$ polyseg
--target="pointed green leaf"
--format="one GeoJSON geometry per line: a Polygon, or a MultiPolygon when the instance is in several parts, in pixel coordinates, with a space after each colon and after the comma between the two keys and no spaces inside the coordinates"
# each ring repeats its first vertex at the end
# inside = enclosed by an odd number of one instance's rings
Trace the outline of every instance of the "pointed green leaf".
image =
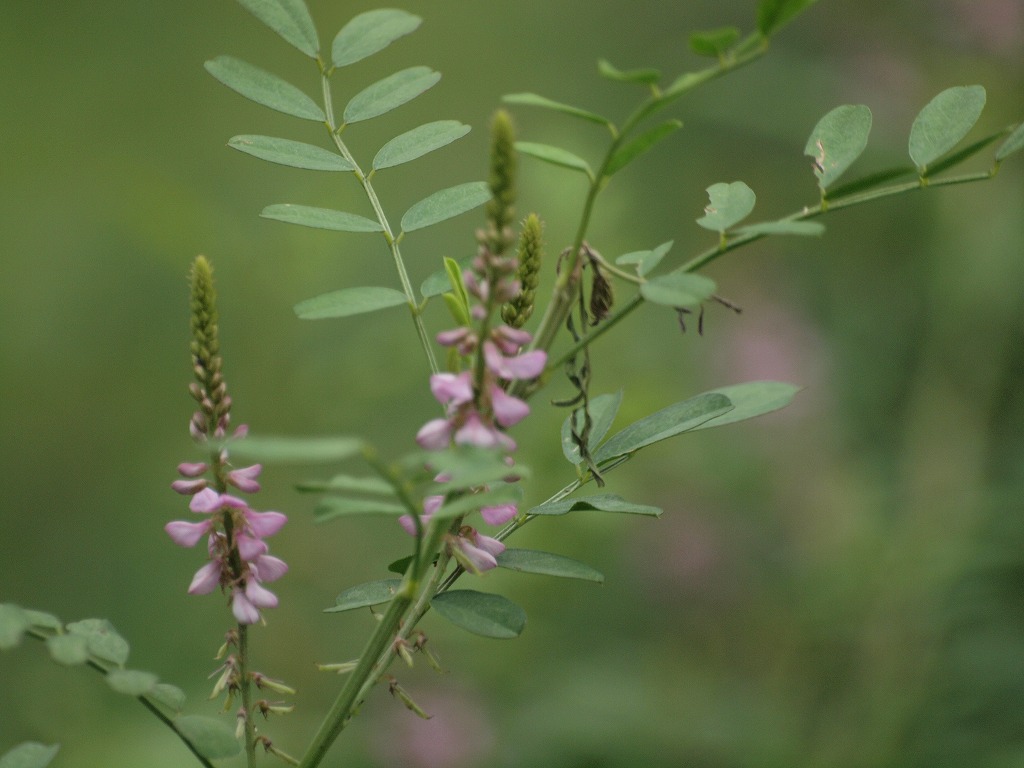
{"type": "Polygon", "coordinates": [[[396,592],[401,583],[401,579],[386,579],[358,585],[347,589],[338,595],[335,606],[323,610],[327,613],[342,612],[383,604],[390,601],[396,592]]]}
{"type": "Polygon", "coordinates": [[[344,460],[361,453],[365,444],[361,439],[349,437],[298,437],[248,436],[243,439],[231,441],[231,456],[268,463],[299,464],[332,463],[344,460]]]}
{"type": "Polygon", "coordinates": [[[612,125],[611,121],[595,113],[570,105],[555,101],[533,93],[526,92],[522,93],[508,94],[501,98],[506,103],[537,107],[554,111],[606,126],[612,125]]]}
{"type": "Polygon", "coordinates": [[[472,633],[495,639],[508,639],[516,637],[524,630],[527,615],[520,607],[503,596],[470,590],[451,590],[434,596],[430,604],[440,615],[455,625],[472,633]]]}
{"type": "Polygon", "coordinates": [[[700,226],[713,231],[723,232],[748,216],[753,209],[756,201],[756,194],[742,180],[730,183],[716,183],[705,189],[709,197],[709,204],[705,209],[705,215],[696,220],[700,226]]]}
{"type": "Polygon", "coordinates": [[[261,213],[261,217],[308,227],[336,231],[359,232],[382,232],[383,228],[379,222],[356,214],[309,206],[292,204],[276,204],[265,207],[261,213]]]}
{"type": "Polygon", "coordinates": [[[997,161],[1001,161],[1012,154],[1024,148],[1024,123],[1020,123],[1012,132],[999,148],[994,156],[997,161]]]}
{"type": "Polygon", "coordinates": [[[332,61],[335,67],[342,67],[359,61],[383,49],[399,38],[412,32],[421,24],[422,19],[407,12],[395,9],[380,9],[361,13],[348,22],[338,33],[332,44],[332,61]]]}
{"type": "Polygon", "coordinates": [[[825,230],[825,226],[818,222],[786,220],[779,220],[771,222],[765,222],[743,226],[734,231],[740,236],[753,235],[786,235],[809,236],[821,236],[825,230]]]}
{"type": "Polygon", "coordinates": [[[398,136],[389,141],[378,151],[373,161],[373,169],[380,169],[394,166],[408,162],[449,144],[467,134],[471,130],[469,126],[454,120],[443,120],[422,125],[398,136]]]}
{"type": "Polygon", "coordinates": [[[872,123],[872,113],[866,105],[843,105],[830,111],[817,123],[806,143],[804,154],[814,159],[814,171],[822,191],[831,185],[860,155],[866,147],[872,123]]]}
{"type": "Polygon", "coordinates": [[[924,174],[928,166],[950,150],[964,138],[978,120],[986,101],[986,90],[980,85],[954,87],[942,91],[926,105],[916,117],[911,128],[909,143],[909,154],[920,173],[924,174]]]}
{"type": "Polygon", "coordinates": [[[258,158],[282,165],[303,169],[329,171],[354,171],[354,165],[340,155],[320,147],[297,141],[260,135],[240,135],[229,139],[228,146],[258,158]]]}
{"type": "Polygon", "coordinates": [[[158,682],[158,677],[154,674],[143,671],[114,669],[106,675],[106,680],[109,686],[116,692],[137,697],[151,693],[158,682]]]}
{"type": "Polygon", "coordinates": [[[711,30],[696,32],[690,35],[689,44],[692,51],[699,55],[714,58],[720,58],[739,38],[740,30],[734,27],[722,27],[711,30]]]}
{"type": "MultiPolygon", "coordinates": [[[[442,268],[429,275],[422,283],[420,287],[420,293],[425,298],[430,298],[447,292],[451,286],[448,272],[446,268],[442,268]]],[[[461,272],[468,268],[473,258],[472,256],[455,261],[461,272]]]]}
{"type": "Polygon", "coordinates": [[[600,572],[590,566],[570,558],[547,552],[524,549],[507,548],[496,558],[499,567],[515,571],[590,581],[603,584],[604,578],[600,572]]]}
{"type": "Polygon", "coordinates": [[[89,659],[88,643],[86,638],[80,635],[72,635],[66,634],[48,637],[45,642],[47,648],[51,656],[57,663],[68,666],[73,666],[83,664],[89,659]]]}
{"type": "Polygon", "coordinates": [[[644,68],[628,70],[622,70],[616,67],[607,60],[601,59],[598,62],[598,72],[604,77],[611,80],[621,82],[630,82],[644,84],[653,84],[658,82],[661,78],[661,72],[656,69],[650,68],[644,68]]]}
{"type": "Polygon", "coordinates": [[[149,693],[149,698],[159,703],[176,712],[180,712],[186,701],[186,695],[181,689],[173,685],[165,683],[157,683],[149,693]]]}
{"type": "Polygon", "coordinates": [[[717,427],[752,418],[783,408],[790,403],[800,387],[781,382],[767,381],[756,381],[716,389],[706,394],[724,396],[733,404],[733,408],[726,413],[706,421],[693,429],[700,429],[717,427]]]}
{"type": "Polygon", "coordinates": [[[102,619],[88,619],[68,624],[67,629],[70,634],[85,637],[89,653],[100,659],[122,665],[127,661],[130,650],[129,644],[114,628],[109,621],[102,619]]]}
{"type": "Polygon", "coordinates": [[[324,112],[311,98],[294,86],[278,77],[244,61],[228,56],[221,56],[206,62],[205,67],[209,73],[223,84],[249,99],[276,110],[299,118],[321,122],[326,120],[324,112]]]}
{"type": "Polygon", "coordinates": [[[679,309],[695,307],[712,296],[716,288],[714,281],[702,275],[677,271],[653,278],[640,286],[640,293],[644,299],[653,303],[679,309]]]}
{"type": "Polygon", "coordinates": [[[296,316],[301,319],[321,319],[342,317],[371,312],[408,303],[404,294],[397,290],[385,287],[358,287],[338,290],[299,302],[294,308],[296,316]]]}
{"type": "Polygon", "coordinates": [[[14,604],[0,604],[0,650],[8,650],[18,645],[24,632],[29,629],[32,623],[25,610],[14,604]]]}
{"type": "Polygon", "coordinates": [[[60,745],[46,745],[36,742],[23,742],[0,757],[0,768],[46,768],[52,761],[59,750],[60,745]]]}
{"type": "MultiPolygon", "coordinates": [[[[588,441],[588,447],[591,452],[606,435],[612,424],[621,404],[623,393],[621,389],[617,393],[600,395],[590,399],[590,411],[592,423],[588,441]]],[[[561,430],[561,441],[563,453],[568,461],[575,465],[582,461],[579,446],[573,442],[571,430],[571,420],[574,414],[570,414],[563,422],[561,430]]],[[[584,415],[580,411],[577,415],[577,431],[582,430],[584,415]]]]}
{"type": "Polygon", "coordinates": [[[342,491],[383,495],[395,495],[395,490],[391,484],[380,478],[372,476],[366,477],[360,477],[341,474],[334,476],[328,480],[304,481],[295,486],[301,492],[313,492],[318,493],[342,491]]]}
{"type": "Polygon", "coordinates": [[[585,160],[570,152],[561,148],[545,144],[529,142],[516,142],[514,146],[519,153],[524,154],[554,165],[580,171],[593,179],[593,173],[589,165],[585,160]]]}
{"type": "Polygon", "coordinates": [[[235,737],[233,724],[229,725],[227,721],[210,717],[195,715],[185,715],[177,718],[173,721],[179,730],[199,753],[208,759],[213,760],[231,757],[241,752],[240,742],[235,737]]]}
{"type": "Polygon", "coordinates": [[[453,187],[441,190],[418,202],[408,209],[401,220],[401,231],[410,232],[427,227],[454,217],[480,206],[491,198],[491,193],[486,182],[470,182],[453,187]]]}
{"type": "Polygon", "coordinates": [[[727,396],[717,393],[706,393],[670,406],[635,422],[616,434],[598,448],[594,455],[595,461],[602,462],[617,457],[633,453],[641,448],[693,429],[714,418],[719,417],[733,409],[733,405],[727,396]]]}
{"type": "Polygon", "coordinates": [[[321,523],[341,517],[360,515],[375,515],[398,516],[409,513],[408,508],[399,503],[374,499],[367,499],[340,497],[328,497],[320,501],[313,511],[316,522],[321,523]]]}
{"type": "Polygon", "coordinates": [[[441,79],[441,74],[424,66],[415,66],[396,73],[369,86],[351,99],[345,108],[343,117],[346,124],[351,124],[373,118],[386,113],[412,100],[436,84],[441,79]]]}
{"type": "Polygon", "coordinates": [[[757,10],[757,29],[763,37],[770,37],[794,17],[816,2],[816,0],[761,0],[757,10]]]}
{"type": "Polygon", "coordinates": [[[682,122],[678,120],[670,120],[653,127],[620,148],[611,158],[605,170],[605,174],[610,176],[650,149],[656,144],[682,127],[682,122]]]}
{"type": "Polygon", "coordinates": [[[638,275],[645,276],[656,268],[663,258],[669,252],[675,241],[668,241],[651,250],[631,252],[623,255],[616,259],[616,264],[623,265],[635,264],[638,275]]]}
{"type": "Polygon", "coordinates": [[[414,559],[413,556],[406,556],[389,564],[387,569],[389,572],[396,573],[403,576],[414,559]]]}
{"type": "Polygon", "coordinates": [[[663,512],[660,508],[648,505],[637,504],[625,501],[622,497],[612,494],[599,494],[590,496],[545,503],[529,510],[528,515],[545,515],[549,516],[560,515],[575,511],[584,511],[588,510],[656,517],[660,517],[663,512]]]}
{"type": "Polygon", "coordinates": [[[316,58],[319,48],[319,42],[314,23],[303,0],[238,0],[239,3],[289,43],[311,58],[316,58]]]}

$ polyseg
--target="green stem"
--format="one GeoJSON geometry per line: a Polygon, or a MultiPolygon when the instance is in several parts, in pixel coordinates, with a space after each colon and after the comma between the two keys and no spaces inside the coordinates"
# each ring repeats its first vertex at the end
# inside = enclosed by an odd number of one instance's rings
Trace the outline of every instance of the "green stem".
{"type": "Polygon", "coordinates": [[[237,668],[244,718],[244,744],[248,768],[255,768],[256,758],[256,741],[255,728],[253,720],[251,682],[249,676],[249,663],[248,626],[240,623],[237,625],[238,641],[237,668]]]}

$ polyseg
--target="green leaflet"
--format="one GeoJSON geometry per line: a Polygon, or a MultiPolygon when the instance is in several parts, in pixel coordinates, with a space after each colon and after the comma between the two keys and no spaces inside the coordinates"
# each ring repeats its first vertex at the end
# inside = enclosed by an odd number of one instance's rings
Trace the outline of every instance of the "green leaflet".
{"type": "Polygon", "coordinates": [[[398,72],[371,85],[353,97],[346,106],[343,115],[344,123],[350,124],[373,118],[386,113],[412,100],[436,84],[441,79],[441,74],[424,66],[415,66],[398,72]]]}
{"type": "Polygon", "coordinates": [[[89,658],[88,642],[84,636],[63,634],[48,637],[45,642],[47,649],[55,662],[67,666],[73,666],[84,664],[89,658]]]}
{"type": "Polygon", "coordinates": [[[734,27],[722,27],[716,29],[691,33],[689,40],[690,49],[696,54],[712,58],[719,58],[739,39],[740,30],[734,27]]]}
{"type": "Polygon", "coordinates": [[[734,407],[725,413],[699,425],[694,429],[701,429],[721,426],[756,417],[779,409],[789,404],[800,388],[791,384],[772,381],[755,381],[716,389],[706,394],[716,394],[726,396],[734,407]]]}
{"type": "Polygon", "coordinates": [[[302,169],[328,171],[354,171],[354,165],[339,154],[314,145],[286,139],[259,135],[240,135],[229,139],[228,146],[261,159],[278,164],[302,169]]]}
{"type": "Polygon", "coordinates": [[[375,515],[398,516],[409,513],[408,508],[401,504],[394,502],[371,499],[362,499],[342,497],[329,497],[322,500],[315,508],[313,512],[316,522],[320,523],[325,522],[341,517],[357,515],[375,515]]]}
{"type": "Polygon", "coordinates": [[[716,288],[714,281],[702,275],[676,271],[653,278],[642,284],[639,291],[645,300],[656,304],[668,306],[678,309],[690,308],[698,306],[713,295],[716,288]]]}
{"type": "Polygon", "coordinates": [[[60,748],[60,744],[46,745],[36,742],[23,742],[10,750],[0,757],[0,768],[46,768],[53,760],[60,748]]]}
{"type": "Polygon", "coordinates": [[[265,207],[260,215],[261,217],[312,228],[336,231],[359,232],[383,232],[383,227],[379,222],[360,215],[316,207],[292,204],[275,204],[265,207]]]}
{"type": "Polygon", "coordinates": [[[158,678],[155,674],[143,671],[114,669],[106,675],[106,680],[109,687],[116,692],[136,697],[151,694],[158,682],[158,678]]]}
{"type": "Polygon", "coordinates": [[[611,121],[602,116],[584,109],[552,100],[533,93],[526,92],[522,93],[508,94],[501,98],[506,103],[537,107],[557,112],[598,124],[608,126],[612,125],[611,121]]]}
{"type": "MultiPolygon", "coordinates": [[[[592,423],[588,441],[588,449],[592,452],[607,433],[612,424],[621,404],[623,394],[620,389],[617,393],[600,395],[590,399],[589,404],[592,423]]],[[[571,423],[574,413],[570,413],[563,422],[561,430],[561,442],[563,453],[569,462],[576,465],[582,461],[579,446],[572,440],[571,423]]],[[[580,411],[577,415],[577,431],[582,430],[584,414],[580,411]]]]}
{"type": "Polygon", "coordinates": [[[265,462],[306,464],[321,463],[331,463],[344,460],[362,452],[364,445],[363,441],[357,438],[345,437],[267,437],[248,436],[243,439],[230,442],[232,456],[265,462]]]}
{"type": "Polygon", "coordinates": [[[311,58],[316,58],[319,48],[319,41],[313,21],[303,0],[237,0],[243,6],[267,26],[276,32],[286,41],[311,58]]]}
{"type": "Polygon", "coordinates": [[[742,236],[749,235],[786,235],[809,236],[821,236],[825,230],[825,226],[818,222],[787,220],[786,219],[768,222],[764,222],[742,226],[735,230],[735,234],[742,236]]]}
{"type": "Polygon", "coordinates": [[[314,480],[301,482],[295,487],[301,492],[307,492],[318,493],[342,491],[394,496],[395,491],[391,484],[380,478],[372,476],[364,477],[358,477],[342,474],[334,476],[328,480],[314,480]]]}
{"type": "Polygon", "coordinates": [[[403,232],[409,232],[424,228],[457,216],[483,204],[491,198],[491,193],[486,182],[469,182],[439,191],[411,206],[402,217],[401,228],[403,232]]]}
{"type": "Polygon", "coordinates": [[[610,494],[598,494],[594,495],[545,503],[529,510],[528,515],[560,515],[575,511],[587,510],[655,517],[661,517],[662,509],[653,506],[628,502],[618,495],[610,494]]]}
{"type": "Polygon", "coordinates": [[[365,583],[348,588],[338,595],[335,606],[323,610],[326,613],[343,612],[385,603],[390,601],[401,583],[401,579],[384,579],[365,583]]]}
{"type": "Polygon", "coordinates": [[[451,590],[434,596],[430,604],[441,616],[457,626],[472,633],[486,637],[498,639],[509,639],[519,636],[525,627],[526,615],[522,608],[503,596],[470,590],[451,590]]]}
{"type": "Polygon", "coordinates": [[[655,269],[674,244],[674,241],[668,241],[651,250],[630,252],[617,258],[615,263],[619,265],[635,265],[638,276],[644,276],[655,269]]]}
{"type": "Polygon", "coordinates": [[[114,628],[109,621],[102,619],[87,619],[80,621],[67,624],[67,629],[71,636],[79,636],[85,639],[88,652],[99,659],[122,666],[128,659],[130,648],[128,643],[114,628]]]}
{"type": "Polygon", "coordinates": [[[620,82],[629,82],[643,84],[655,84],[661,79],[661,72],[652,68],[643,68],[628,70],[621,70],[605,59],[599,59],[598,64],[599,74],[608,79],[620,82]]]}
{"type": "Polygon", "coordinates": [[[530,156],[550,164],[583,172],[592,180],[595,176],[588,163],[583,159],[569,151],[552,145],[530,142],[516,142],[514,146],[519,153],[530,156]]]}
{"type": "Polygon", "coordinates": [[[375,170],[394,166],[411,161],[453,142],[470,132],[470,127],[454,120],[444,120],[429,123],[420,126],[398,136],[386,143],[375,156],[372,165],[375,170]]]}
{"type": "Polygon", "coordinates": [[[606,175],[611,176],[650,149],[656,144],[682,127],[683,123],[678,120],[669,120],[655,126],[624,145],[612,156],[605,170],[606,175]]]}
{"type": "Polygon", "coordinates": [[[335,67],[343,67],[361,60],[383,49],[399,38],[413,32],[422,22],[421,18],[407,12],[395,9],[378,9],[359,14],[347,23],[336,36],[332,45],[332,62],[335,67]]]}
{"type": "Polygon", "coordinates": [[[794,17],[812,5],[817,0],[761,0],[757,10],[757,28],[762,36],[769,37],[779,30],[794,17]]]}
{"type": "Polygon", "coordinates": [[[1001,161],[1012,154],[1024,147],[1024,123],[1021,123],[1014,129],[1010,135],[997,150],[995,157],[996,161],[1001,161]]]}
{"type": "Polygon", "coordinates": [[[249,99],[270,108],[299,118],[321,122],[326,120],[324,112],[310,97],[294,86],[278,77],[244,61],[228,56],[221,56],[206,62],[205,67],[210,74],[223,84],[249,99]]]}
{"type": "Polygon", "coordinates": [[[548,552],[523,549],[506,548],[496,559],[499,567],[520,572],[583,580],[602,584],[605,578],[599,571],[583,563],[570,558],[548,552]]]}
{"type": "Polygon", "coordinates": [[[753,210],[756,200],[756,195],[743,181],[729,183],[716,183],[706,189],[709,199],[709,204],[705,209],[705,215],[695,221],[703,228],[722,233],[748,216],[753,210]]]}
{"type": "Polygon", "coordinates": [[[296,316],[302,319],[320,319],[335,318],[371,312],[408,303],[404,294],[397,290],[385,287],[361,287],[341,289],[299,302],[294,308],[296,316]]]}
{"type": "Polygon", "coordinates": [[[208,759],[213,760],[231,757],[239,753],[241,749],[240,741],[235,738],[233,725],[229,725],[226,720],[196,715],[187,715],[178,717],[173,721],[179,730],[189,741],[198,752],[208,759]]]}
{"type": "Polygon", "coordinates": [[[806,143],[804,154],[814,159],[814,172],[823,191],[830,186],[860,155],[866,147],[872,123],[872,115],[870,109],[863,105],[843,105],[830,111],[817,123],[806,143]]]}
{"type": "Polygon", "coordinates": [[[944,90],[931,100],[916,117],[911,128],[908,148],[910,156],[921,174],[925,173],[929,165],[949,151],[964,138],[978,120],[986,102],[986,90],[980,85],[954,87],[944,90]]]}
{"type": "Polygon", "coordinates": [[[31,622],[25,610],[16,605],[10,604],[0,604],[0,650],[8,650],[18,645],[24,632],[31,627],[31,622]]]}

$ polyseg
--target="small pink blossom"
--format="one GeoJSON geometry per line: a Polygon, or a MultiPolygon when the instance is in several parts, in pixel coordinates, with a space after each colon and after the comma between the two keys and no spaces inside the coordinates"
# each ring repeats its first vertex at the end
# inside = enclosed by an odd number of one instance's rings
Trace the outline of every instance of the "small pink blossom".
{"type": "Polygon", "coordinates": [[[481,515],[486,523],[493,526],[503,525],[508,522],[516,516],[518,510],[516,504],[506,504],[483,507],[480,509],[481,515]]]}
{"type": "Polygon", "coordinates": [[[535,378],[543,372],[547,357],[546,353],[542,350],[536,350],[516,356],[504,356],[493,341],[484,343],[484,351],[485,359],[489,369],[503,379],[510,380],[535,378]]]}
{"type": "Polygon", "coordinates": [[[505,550],[505,546],[498,540],[478,533],[475,529],[465,526],[457,537],[451,542],[453,554],[463,567],[470,571],[478,573],[495,568],[497,564],[496,557],[505,550]]]}
{"type": "Polygon", "coordinates": [[[442,373],[431,375],[430,383],[432,394],[440,403],[455,406],[473,401],[473,387],[471,379],[471,372],[467,371],[460,374],[442,373]]]}
{"type": "Polygon", "coordinates": [[[529,406],[522,400],[506,393],[501,387],[495,386],[491,390],[491,402],[495,420],[501,427],[510,427],[522,420],[529,414],[529,406]]]}
{"type": "Polygon", "coordinates": [[[418,432],[416,438],[416,442],[423,448],[427,450],[442,450],[448,447],[451,437],[451,425],[448,420],[439,418],[427,422],[418,432]]]}
{"type": "Polygon", "coordinates": [[[227,474],[227,482],[242,491],[248,493],[255,493],[259,491],[261,486],[256,479],[259,475],[262,469],[262,465],[256,464],[251,466],[239,468],[231,471],[227,474]]]}
{"type": "Polygon", "coordinates": [[[196,572],[188,589],[188,594],[207,594],[213,591],[221,582],[222,566],[221,560],[211,560],[196,572]]]}
{"type": "Polygon", "coordinates": [[[174,521],[165,525],[164,529],[175,543],[184,547],[194,547],[202,537],[211,531],[213,524],[212,519],[199,523],[191,523],[184,521],[174,521]]]}

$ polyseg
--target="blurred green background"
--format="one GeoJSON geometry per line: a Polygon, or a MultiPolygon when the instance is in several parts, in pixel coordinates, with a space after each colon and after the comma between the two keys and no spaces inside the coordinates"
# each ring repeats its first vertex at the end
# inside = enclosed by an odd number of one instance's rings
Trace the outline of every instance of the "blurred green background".
{"type": "MultiPolygon", "coordinates": [[[[531,525],[515,545],[551,549],[592,563],[607,575],[603,587],[492,571],[481,587],[509,595],[529,611],[528,630],[514,643],[475,639],[429,618],[424,626],[447,675],[419,666],[399,681],[434,718],[422,723],[381,690],[335,747],[329,766],[603,768],[616,766],[1016,766],[1024,764],[1024,387],[1024,186],[1019,162],[1010,162],[993,182],[910,195],[827,217],[825,238],[767,240],[720,260],[708,272],[743,314],[708,306],[703,337],[679,331],[674,314],[646,306],[594,350],[594,393],[625,389],[622,423],[706,389],[752,379],[781,379],[805,386],[792,407],[759,421],[661,443],[610,476],[609,491],[666,509],[658,522],[584,513],[531,525]]],[[[261,432],[371,435],[387,456],[408,451],[416,428],[435,413],[414,334],[402,311],[318,324],[295,320],[295,302],[344,285],[396,285],[384,244],[370,236],[318,232],[258,219],[262,206],[281,201],[365,211],[354,180],[270,166],[225,148],[232,134],[259,133],[323,142],[318,128],[253,105],[209,78],[201,62],[225,52],[253,61],[316,93],[311,64],[228,0],[158,3],[4,0],[0,39],[0,372],[3,500],[0,504],[0,598],[65,618],[108,617],[133,644],[131,664],[188,689],[192,711],[214,713],[206,678],[227,621],[219,600],[184,594],[200,554],[172,546],[161,527],[186,509],[169,487],[177,463],[191,458],[186,270],[197,252],[212,258],[220,288],[222,344],[235,418],[261,432]]],[[[673,106],[685,130],[616,177],[600,201],[589,241],[608,257],[675,239],[675,264],[712,244],[711,234],[695,226],[711,183],[744,179],[759,195],[756,219],[779,216],[817,200],[804,140],[819,117],[839,103],[868,103],[875,115],[872,142],[851,176],[903,162],[911,119],[939,89],[981,82],[989,99],[975,137],[1024,117],[1024,9],[1017,0],[823,1],[777,36],[769,56],[673,106]]],[[[457,145],[380,176],[377,187],[392,217],[437,188],[486,176],[486,124],[502,93],[530,90],[622,118],[637,94],[596,76],[595,59],[677,73],[704,65],[686,50],[689,31],[728,24],[751,29],[754,0],[598,2],[409,0],[401,6],[426,18],[419,32],[337,78],[337,102],[393,70],[424,63],[444,72],[442,83],[413,103],[345,134],[364,160],[390,137],[430,119],[459,118],[475,130],[457,145]]],[[[391,521],[362,518],[315,528],[311,501],[290,488],[308,473],[270,468],[256,505],[291,515],[272,550],[292,565],[266,630],[256,630],[256,667],[301,688],[296,713],[267,727],[281,749],[299,753],[341,681],[315,672],[312,662],[352,659],[373,622],[368,615],[323,615],[341,588],[382,575],[409,542],[391,521]]],[[[0,656],[0,752],[25,739],[64,743],[60,766],[188,766],[191,757],[158,722],[86,670],[58,668],[34,641],[0,656]]],[[[520,210],[544,216],[550,260],[572,237],[584,187],[577,177],[524,160],[520,210]]],[[[570,478],[556,439],[562,412],[537,399],[532,419],[515,429],[534,472],[527,503],[537,503],[570,478]]],[[[409,236],[403,248],[416,284],[448,256],[471,254],[476,213],[409,236]]],[[[599,129],[540,112],[515,111],[521,138],[563,144],[592,159],[604,139],[599,129]]],[[[370,3],[309,1],[323,41],[370,3]]],[[[445,314],[431,311],[431,328],[445,328],[445,314]]]]}

